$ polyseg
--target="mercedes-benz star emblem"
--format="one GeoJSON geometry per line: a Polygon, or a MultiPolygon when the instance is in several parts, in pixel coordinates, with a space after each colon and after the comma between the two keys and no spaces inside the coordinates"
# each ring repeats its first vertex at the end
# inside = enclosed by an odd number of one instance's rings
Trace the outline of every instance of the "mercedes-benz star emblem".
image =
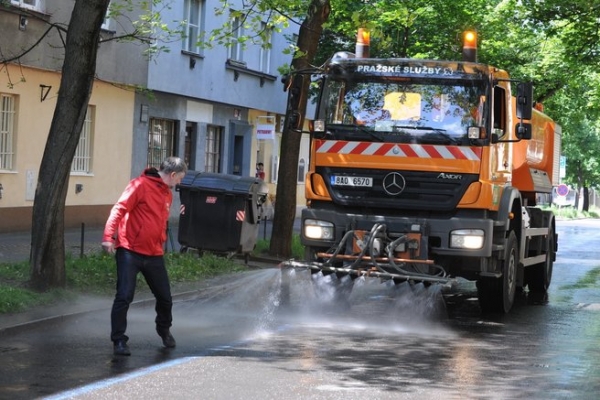
{"type": "Polygon", "coordinates": [[[403,192],[405,188],[406,183],[404,177],[400,174],[396,172],[393,172],[388,174],[384,177],[382,186],[384,190],[387,194],[392,196],[396,196],[403,192]]]}

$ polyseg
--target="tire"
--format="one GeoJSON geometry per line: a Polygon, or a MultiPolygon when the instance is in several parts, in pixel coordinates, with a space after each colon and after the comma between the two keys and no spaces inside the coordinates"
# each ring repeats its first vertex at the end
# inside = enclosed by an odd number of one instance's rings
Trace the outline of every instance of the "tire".
{"type": "Polygon", "coordinates": [[[487,313],[508,313],[514,304],[516,289],[516,284],[518,261],[518,246],[516,234],[512,230],[506,240],[503,260],[498,260],[499,266],[503,276],[499,278],[481,278],[477,281],[478,297],[479,302],[482,312],[487,313]]]}
{"type": "Polygon", "coordinates": [[[553,266],[555,255],[555,235],[553,227],[551,225],[546,239],[546,259],[544,262],[528,267],[526,271],[529,291],[533,293],[542,294],[546,293],[550,285],[552,276],[553,266]]]}

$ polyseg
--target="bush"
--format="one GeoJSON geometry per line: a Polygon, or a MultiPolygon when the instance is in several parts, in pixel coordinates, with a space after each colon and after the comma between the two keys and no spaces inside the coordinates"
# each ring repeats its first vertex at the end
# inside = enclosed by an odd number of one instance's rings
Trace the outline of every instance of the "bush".
{"type": "Polygon", "coordinates": [[[591,218],[600,218],[600,211],[595,207],[591,207],[589,211],[580,211],[573,207],[560,207],[553,206],[549,207],[541,207],[546,210],[551,210],[555,216],[566,219],[591,218]]]}

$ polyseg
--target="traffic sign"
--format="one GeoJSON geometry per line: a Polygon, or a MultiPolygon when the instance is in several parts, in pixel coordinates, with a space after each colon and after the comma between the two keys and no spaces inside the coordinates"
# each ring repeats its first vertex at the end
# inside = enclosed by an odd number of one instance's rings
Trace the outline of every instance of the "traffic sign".
{"type": "Polygon", "coordinates": [[[565,184],[560,184],[557,188],[557,190],[556,191],[559,196],[565,196],[569,193],[569,189],[567,185],[565,184]]]}

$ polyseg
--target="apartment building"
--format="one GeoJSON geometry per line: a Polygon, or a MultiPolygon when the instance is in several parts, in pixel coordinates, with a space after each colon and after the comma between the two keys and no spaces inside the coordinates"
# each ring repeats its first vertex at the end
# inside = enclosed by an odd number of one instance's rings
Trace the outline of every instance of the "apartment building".
{"type": "MultiPolygon", "coordinates": [[[[199,46],[195,39],[199,34],[222,26],[231,19],[235,35],[244,35],[246,28],[240,19],[231,17],[242,2],[232,2],[230,10],[218,15],[213,11],[222,4],[217,0],[182,0],[165,3],[159,10],[162,20],[175,30],[181,22],[188,39],[145,43],[114,40],[130,30],[142,11],[136,9],[118,17],[108,17],[104,20],[95,81],[81,138],[72,167],[66,204],[65,223],[66,227],[103,224],[111,207],[128,181],[148,166],[157,166],[166,155],[182,156],[193,170],[254,176],[257,162],[264,162],[267,182],[276,184],[281,126],[287,98],[276,68],[292,60],[281,51],[289,45],[285,36],[292,37],[298,28],[294,26],[282,32],[271,31],[267,36],[271,47],[252,44],[227,47],[216,45],[211,48],[199,46]],[[153,47],[164,47],[155,57],[149,58],[144,54],[153,47]]],[[[31,228],[31,213],[40,164],[56,101],[64,52],[64,33],[52,26],[68,26],[73,0],[10,0],[10,6],[0,7],[0,58],[11,61],[0,66],[0,232],[26,230],[31,228]]],[[[301,158],[307,159],[306,143],[301,158]]],[[[299,203],[303,194],[302,186],[298,191],[299,203]]],[[[299,184],[303,183],[303,173],[299,172],[299,184]]],[[[177,219],[175,203],[172,217],[177,219]]]]}

